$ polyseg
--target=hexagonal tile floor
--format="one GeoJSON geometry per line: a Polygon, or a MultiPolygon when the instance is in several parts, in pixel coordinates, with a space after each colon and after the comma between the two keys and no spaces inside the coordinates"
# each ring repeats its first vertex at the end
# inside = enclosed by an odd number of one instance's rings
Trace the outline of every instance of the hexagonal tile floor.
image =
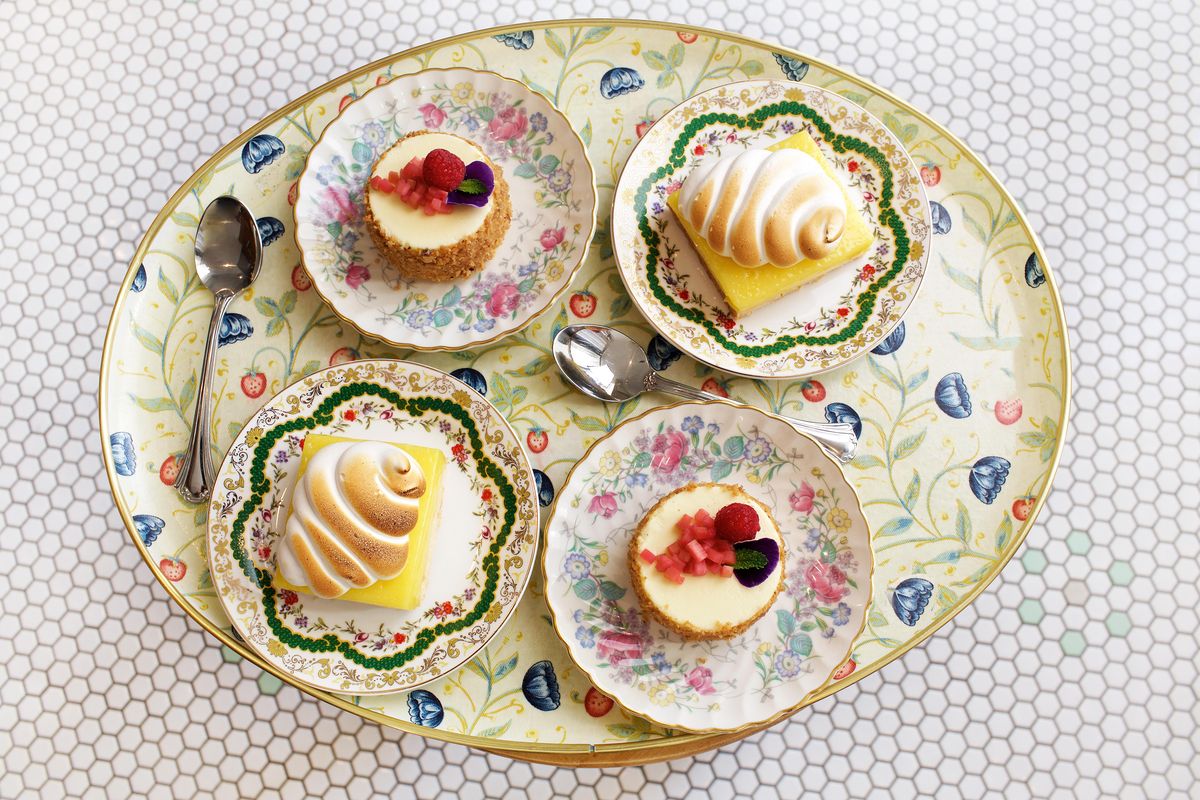
{"type": "Polygon", "coordinates": [[[528,6],[536,18],[594,15],[670,18],[773,39],[852,69],[927,110],[980,151],[1026,208],[1058,274],[1072,328],[1076,387],[1072,435],[1046,512],[1020,555],[969,611],[901,661],[773,729],[725,749],[675,763],[620,770],[555,770],[400,735],[312,701],[223,650],[169,602],[126,539],[103,477],[96,418],[97,367],[111,300],[139,237],[172,191],[224,142],[275,107],[348,69],[418,41],[516,20],[514,10],[493,3],[267,2],[233,8],[168,0],[135,3],[9,1],[0,5],[0,190],[8,222],[1,236],[3,380],[0,384],[0,506],[6,526],[0,545],[0,796],[263,795],[361,797],[374,793],[486,797],[966,796],[1197,796],[1197,710],[1200,402],[1200,283],[1188,278],[1200,205],[1199,20],[1190,1],[1110,4],[1063,0],[1001,5],[980,0],[803,4],[622,0],[595,8],[582,0],[528,6]]]}

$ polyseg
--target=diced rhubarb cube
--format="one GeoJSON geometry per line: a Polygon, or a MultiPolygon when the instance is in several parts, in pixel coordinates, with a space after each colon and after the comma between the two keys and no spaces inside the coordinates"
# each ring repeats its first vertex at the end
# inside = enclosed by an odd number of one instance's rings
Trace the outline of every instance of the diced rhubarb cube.
{"type": "Polygon", "coordinates": [[[692,527],[693,535],[695,539],[703,541],[709,541],[715,539],[715,532],[712,528],[700,527],[692,527]]]}
{"type": "Polygon", "coordinates": [[[681,541],[676,541],[667,546],[666,552],[673,556],[678,556],[682,552],[684,545],[681,541]]]}
{"type": "Polygon", "coordinates": [[[696,576],[702,576],[708,574],[707,562],[702,560],[701,560],[694,563],[692,567],[692,574],[696,576]]]}
{"type": "Polygon", "coordinates": [[[677,584],[682,584],[684,580],[681,570],[677,567],[673,567],[665,572],[665,577],[673,582],[677,584]]]}
{"type": "Polygon", "coordinates": [[[648,548],[641,551],[640,556],[646,563],[650,564],[654,564],[656,561],[656,555],[651,551],[648,548]]]}
{"type": "Polygon", "coordinates": [[[693,558],[698,561],[703,561],[706,557],[706,552],[702,544],[697,541],[691,541],[686,544],[686,548],[693,558]]]}
{"type": "Polygon", "coordinates": [[[692,525],[692,518],[690,515],[684,514],[677,522],[675,527],[681,531],[687,531],[692,525]]]}
{"type": "Polygon", "coordinates": [[[664,553],[657,556],[655,560],[656,569],[661,572],[665,572],[671,567],[675,566],[675,560],[669,555],[664,553]]]}
{"type": "Polygon", "coordinates": [[[720,575],[723,577],[732,577],[733,573],[733,567],[727,564],[720,567],[720,575]]]}
{"type": "Polygon", "coordinates": [[[686,544],[692,542],[695,538],[693,531],[693,529],[689,528],[688,529],[684,529],[679,539],[680,543],[686,544]]]}
{"type": "Polygon", "coordinates": [[[401,178],[400,173],[393,170],[389,172],[387,177],[389,182],[395,185],[399,183],[401,178]]]}
{"type": "Polygon", "coordinates": [[[403,176],[407,178],[416,180],[423,178],[423,159],[419,157],[415,157],[406,164],[402,171],[403,176]]]}
{"type": "Polygon", "coordinates": [[[695,515],[695,520],[697,524],[713,527],[714,523],[714,519],[705,509],[699,509],[695,515]]]}

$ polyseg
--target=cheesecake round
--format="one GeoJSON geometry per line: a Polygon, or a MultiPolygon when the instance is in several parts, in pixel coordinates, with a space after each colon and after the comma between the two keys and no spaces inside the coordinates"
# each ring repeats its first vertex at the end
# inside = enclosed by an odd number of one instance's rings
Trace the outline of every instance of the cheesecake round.
{"type": "Polygon", "coordinates": [[[695,483],[680,488],[661,498],[643,517],[629,543],[629,563],[632,585],[645,611],[664,626],[687,639],[710,640],[731,638],[745,631],[767,612],[783,587],[785,551],[779,527],[768,508],[739,487],[727,484],[695,483]],[[707,522],[694,527],[692,521],[717,518],[728,506],[743,506],[742,515],[757,515],[757,530],[731,540],[719,535],[709,537],[707,522]],[[744,550],[769,553],[770,557],[753,561],[757,569],[734,568],[733,559],[725,554],[735,552],[738,566],[752,560],[744,557],[744,550]],[[681,569],[676,566],[681,559],[689,564],[681,569]],[[683,532],[688,530],[697,532],[698,539],[683,532]]]}
{"type": "Polygon", "coordinates": [[[478,271],[494,256],[510,225],[512,212],[509,188],[500,169],[473,143],[459,136],[441,132],[417,131],[408,134],[383,153],[373,166],[365,197],[365,220],[368,231],[377,248],[397,271],[409,279],[444,282],[461,279],[478,271]],[[491,168],[495,185],[483,205],[440,203],[436,212],[425,205],[409,203],[397,191],[386,191],[388,176],[401,175],[414,159],[423,159],[436,150],[447,151],[465,163],[482,162],[491,168]]]}

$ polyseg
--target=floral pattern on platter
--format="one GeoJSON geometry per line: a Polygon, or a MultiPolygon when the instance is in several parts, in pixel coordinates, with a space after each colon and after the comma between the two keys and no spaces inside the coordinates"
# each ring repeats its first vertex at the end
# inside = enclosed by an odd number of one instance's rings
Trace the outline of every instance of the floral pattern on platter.
{"type": "MultiPolygon", "coordinates": [[[[905,317],[906,341],[811,380],[749,381],[713,372],[687,359],[645,324],[612,265],[607,213],[573,288],[571,303],[557,302],[526,329],[463,352],[425,353],[419,360],[458,377],[492,402],[529,445],[541,507],[549,508],[571,465],[597,437],[667,398],[648,394],[620,406],[606,406],[565,390],[554,378],[549,343],[558,328],[578,318],[620,326],[640,340],[672,377],[777,413],[811,419],[842,418],[862,429],[858,455],[849,470],[873,530],[876,573],[867,629],[853,645],[853,667],[804,701],[812,701],[878,669],[965,608],[968,599],[997,575],[1017,550],[1049,485],[1062,446],[1068,386],[1063,326],[1054,273],[1036,249],[1029,226],[1003,188],[965,148],[927,118],[872,86],[797,54],[788,57],[809,67],[803,79],[863,106],[892,131],[918,164],[937,164],[941,182],[926,189],[938,215],[924,289],[905,317]],[[896,614],[893,590],[912,576],[932,583],[928,604],[917,620],[896,614]],[[989,505],[970,488],[971,467],[990,455],[1010,463],[989,505]]],[[[297,261],[291,210],[306,157],[327,121],[379,83],[426,68],[478,67],[516,77],[563,109],[587,145],[601,184],[615,184],[631,148],[665,112],[685,98],[733,79],[787,76],[772,47],[689,29],[634,22],[609,26],[563,23],[527,25],[517,49],[484,33],[399,54],[360,74],[347,75],[303,103],[291,104],[192,178],[155,222],[129,268],[110,325],[100,384],[101,444],[114,494],[136,546],[179,605],[212,627],[231,650],[243,650],[216,596],[205,554],[206,507],[186,505],[172,488],[186,440],[212,298],[196,278],[192,253],[198,217],[211,199],[230,191],[248,202],[256,216],[284,220],[285,235],[265,250],[261,276],[227,313],[213,397],[214,460],[218,462],[264,401],[303,376],[359,358],[396,357],[397,351],[363,335],[330,312],[297,261]],[[605,70],[634,66],[646,83],[639,91],[608,100],[598,90],[605,70]],[[285,146],[255,147],[249,171],[241,158],[246,144],[259,135],[276,136],[285,146]]],[[[658,745],[675,754],[708,745],[614,706],[576,667],[546,618],[539,570],[508,626],[466,666],[416,692],[367,697],[356,701],[401,729],[480,746],[591,751],[658,745]],[[522,675],[543,659],[554,663],[562,704],[552,712],[534,711],[522,697],[522,675]]],[[[601,185],[601,205],[608,209],[610,187],[601,185]]]]}
{"type": "Polygon", "coordinates": [[[300,179],[296,206],[297,244],[316,289],[339,314],[369,334],[396,345],[425,349],[457,349],[488,341],[520,328],[565,290],[587,251],[597,205],[591,165],[579,138],[552,105],[526,87],[493,74],[459,68],[398,77],[351,102],[321,136],[300,179]],[[474,142],[505,172],[513,208],[513,221],[494,258],[480,272],[456,283],[414,282],[400,275],[374,247],[364,223],[364,190],[376,159],[413,129],[451,133],[474,142]]]}
{"type": "Polygon", "coordinates": [[[549,523],[544,563],[548,598],[558,630],[575,659],[599,687],[629,709],[670,727],[694,731],[737,729],[781,715],[822,684],[849,653],[850,642],[862,626],[870,594],[871,559],[867,527],[856,496],[840,471],[813,443],[782,421],[750,407],[694,403],[660,409],[629,421],[599,441],[573,471],[549,523]],[[641,518],[659,498],[686,484],[711,481],[739,484],[771,509],[785,539],[785,590],[764,617],[732,641],[689,642],[651,621],[630,589],[626,545],[641,518]]]}
{"type": "Polygon", "coordinates": [[[217,593],[243,639],[276,664],[312,687],[361,694],[391,692],[423,685],[460,666],[482,648],[512,612],[526,585],[536,544],[537,513],[532,472],[515,437],[492,406],[447,375],[404,361],[363,361],[327,369],[286,390],[260,411],[234,444],[219,473],[210,509],[208,544],[210,570],[217,593]],[[442,475],[442,505],[427,568],[422,606],[406,611],[322,598],[274,587],[275,547],[285,523],[306,435],[310,432],[411,443],[442,450],[449,465],[442,475]]]}
{"type": "Polygon", "coordinates": [[[822,89],[779,81],[754,80],[728,85],[692,97],[658,121],[631,155],[618,187],[612,222],[615,252],[623,279],[635,303],[662,335],[693,357],[720,369],[753,378],[803,378],[845,363],[871,348],[897,323],[912,302],[924,276],[932,230],[923,184],[907,152],[886,126],[852,102],[822,89]],[[873,230],[874,242],[863,256],[812,280],[783,298],[736,319],[668,206],[666,198],[679,191],[689,173],[702,162],[783,140],[801,129],[808,132],[832,164],[858,212],[873,230]]]}

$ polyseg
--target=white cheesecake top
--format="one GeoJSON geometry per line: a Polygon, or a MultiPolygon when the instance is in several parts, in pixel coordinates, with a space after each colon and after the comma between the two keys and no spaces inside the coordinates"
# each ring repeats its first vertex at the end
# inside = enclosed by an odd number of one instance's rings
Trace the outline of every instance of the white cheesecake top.
{"type": "MultiPolygon", "coordinates": [[[[396,195],[379,191],[368,186],[367,190],[372,213],[381,229],[398,242],[411,248],[434,249],[454,244],[477,231],[482,225],[491,210],[491,202],[482,207],[467,205],[454,205],[451,213],[428,215],[419,208],[411,208],[396,195]]],[[[466,163],[485,159],[483,152],[469,142],[457,136],[441,133],[430,133],[404,139],[384,154],[371,174],[386,178],[390,171],[400,173],[414,157],[423,157],[433,149],[444,149],[458,156],[466,163]]]]}
{"type": "MultiPolygon", "coordinates": [[[[713,630],[737,625],[758,614],[776,593],[783,572],[778,565],[773,575],[756,587],[745,587],[734,577],[684,575],[683,584],[676,584],[657,571],[654,565],[637,558],[636,563],[641,572],[646,595],[665,614],[675,620],[701,630],[713,630]]],[[[755,538],[770,538],[781,544],[781,559],[783,555],[781,534],[764,507],[755,499],[728,486],[710,485],[699,486],[672,495],[659,505],[643,523],[642,535],[637,544],[637,553],[646,548],[659,554],[680,537],[675,525],[683,514],[693,515],[701,508],[714,516],[721,507],[733,502],[743,502],[754,505],[758,511],[761,527],[755,538]]]]}

